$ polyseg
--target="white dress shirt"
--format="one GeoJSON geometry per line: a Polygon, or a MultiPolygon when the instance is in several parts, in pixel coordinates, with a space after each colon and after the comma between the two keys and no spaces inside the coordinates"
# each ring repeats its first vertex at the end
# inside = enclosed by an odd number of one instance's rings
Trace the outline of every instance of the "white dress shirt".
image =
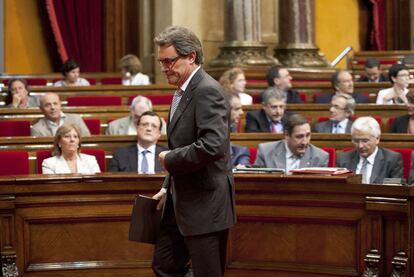
{"type": "Polygon", "coordinates": [[[345,118],[345,119],[335,124],[335,122],[332,126],[332,133],[344,134],[346,130],[346,127],[348,123],[349,118],[345,118]]]}
{"type": "Polygon", "coordinates": [[[286,156],[286,163],[285,174],[291,174],[289,171],[293,169],[299,169],[300,167],[300,163],[301,157],[296,155],[292,153],[288,146],[286,141],[285,140],[286,156]]]}
{"type": "MultiPolygon", "coordinates": [[[[376,155],[377,155],[378,151],[378,147],[376,147],[375,151],[369,156],[366,158],[368,163],[367,164],[367,173],[366,180],[368,180],[368,182],[371,178],[372,171],[376,155]]],[[[363,164],[364,158],[362,157],[360,157],[356,170],[356,174],[360,174],[363,164]]]]}
{"type": "Polygon", "coordinates": [[[148,172],[145,173],[148,174],[154,174],[155,172],[155,156],[156,146],[155,144],[146,149],[137,144],[138,150],[138,173],[144,173],[141,171],[141,167],[143,156],[142,152],[146,150],[149,151],[146,153],[146,157],[148,164],[148,172]]]}

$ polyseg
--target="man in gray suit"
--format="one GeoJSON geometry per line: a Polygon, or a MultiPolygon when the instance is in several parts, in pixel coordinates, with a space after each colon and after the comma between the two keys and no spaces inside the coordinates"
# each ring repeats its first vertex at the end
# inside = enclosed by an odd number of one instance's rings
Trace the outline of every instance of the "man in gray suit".
{"type": "Polygon", "coordinates": [[[162,71],[166,76],[168,83],[177,87],[170,110],[167,132],[170,151],[161,152],[159,156],[161,161],[168,173],[164,182],[167,192],[155,195],[154,198],[161,199],[160,205],[164,205],[160,231],[154,250],[153,269],[157,276],[185,276],[189,260],[195,276],[222,276],[225,269],[227,240],[229,228],[236,223],[234,185],[230,155],[230,110],[222,86],[202,69],[203,57],[201,42],[192,31],[185,27],[173,26],[165,29],[154,40],[158,48],[158,60],[162,71]]]}
{"type": "Polygon", "coordinates": [[[310,145],[311,135],[311,127],[304,116],[297,114],[289,116],[284,125],[284,133],[285,139],[277,142],[269,142],[259,144],[258,153],[256,158],[255,165],[272,168],[283,168],[288,175],[291,169],[297,169],[305,167],[328,167],[329,154],[321,149],[311,144],[310,145]]]}
{"type": "Polygon", "coordinates": [[[363,175],[362,183],[375,184],[382,184],[385,177],[386,178],[403,178],[403,166],[401,154],[393,151],[378,147],[380,139],[381,131],[379,124],[373,117],[359,117],[353,124],[351,129],[352,141],[355,145],[355,149],[351,151],[341,153],[338,157],[337,162],[337,166],[346,168],[355,172],[355,173],[363,175]]]}
{"type": "MultiPolygon", "coordinates": [[[[109,123],[108,127],[106,130],[106,135],[137,135],[137,120],[144,112],[153,110],[153,108],[151,100],[144,96],[139,95],[134,98],[131,103],[130,110],[130,115],[115,120],[109,123]]],[[[161,132],[162,134],[166,134],[166,123],[162,120],[163,122],[161,132]]]]}
{"type": "Polygon", "coordinates": [[[338,93],[333,96],[331,101],[330,112],[330,116],[329,120],[317,123],[315,127],[315,131],[319,133],[350,133],[352,122],[351,116],[355,113],[355,100],[351,95],[343,93],[338,93]]]}
{"type": "Polygon", "coordinates": [[[59,96],[55,93],[47,93],[40,98],[40,108],[43,114],[44,114],[44,118],[39,119],[31,128],[31,136],[54,136],[58,128],[65,123],[66,124],[72,124],[76,125],[79,129],[82,137],[91,135],[89,130],[82,118],[78,115],[74,114],[64,113],[62,111],[61,102],[59,96]]]}
{"type": "Polygon", "coordinates": [[[151,111],[147,111],[140,116],[137,120],[137,144],[121,148],[115,151],[110,163],[109,171],[114,172],[137,172],[147,174],[152,174],[163,170],[158,159],[158,154],[168,149],[156,143],[161,135],[161,118],[155,113],[151,111]]]}

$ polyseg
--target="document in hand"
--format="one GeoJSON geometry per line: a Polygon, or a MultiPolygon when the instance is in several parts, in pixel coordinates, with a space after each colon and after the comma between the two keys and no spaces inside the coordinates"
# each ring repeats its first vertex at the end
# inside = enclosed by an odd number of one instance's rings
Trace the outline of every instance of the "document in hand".
{"type": "Polygon", "coordinates": [[[351,171],[346,168],[326,167],[307,167],[309,168],[294,169],[289,171],[295,174],[320,174],[335,175],[339,175],[343,174],[352,173],[352,171],[351,171]]]}
{"type": "Polygon", "coordinates": [[[129,235],[129,240],[133,241],[146,243],[155,244],[160,225],[161,211],[157,211],[156,207],[159,201],[143,195],[138,195],[135,200],[132,212],[130,224],[129,235]]]}

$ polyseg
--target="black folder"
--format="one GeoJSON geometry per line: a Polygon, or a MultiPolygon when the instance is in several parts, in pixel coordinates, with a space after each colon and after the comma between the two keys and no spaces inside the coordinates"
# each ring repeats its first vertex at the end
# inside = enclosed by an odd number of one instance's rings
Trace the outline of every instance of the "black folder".
{"type": "Polygon", "coordinates": [[[155,244],[156,240],[159,230],[161,214],[161,210],[157,211],[156,207],[159,201],[149,197],[141,195],[138,195],[135,200],[132,212],[130,224],[129,235],[129,240],[133,241],[146,243],[155,244]]]}

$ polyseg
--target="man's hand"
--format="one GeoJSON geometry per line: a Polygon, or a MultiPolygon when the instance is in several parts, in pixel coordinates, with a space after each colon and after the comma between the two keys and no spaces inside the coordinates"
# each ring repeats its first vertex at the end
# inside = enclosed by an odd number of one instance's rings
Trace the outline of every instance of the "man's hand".
{"type": "Polygon", "coordinates": [[[161,166],[165,169],[166,169],[165,166],[165,159],[166,155],[171,151],[163,151],[162,152],[161,151],[159,155],[159,159],[161,166]]]}
{"type": "Polygon", "coordinates": [[[159,204],[158,202],[156,209],[158,210],[161,210],[163,207],[165,203],[166,199],[166,192],[164,190],[160,190],[158,193],[151,197],[154,199],[159,200],[159,204]]]}

